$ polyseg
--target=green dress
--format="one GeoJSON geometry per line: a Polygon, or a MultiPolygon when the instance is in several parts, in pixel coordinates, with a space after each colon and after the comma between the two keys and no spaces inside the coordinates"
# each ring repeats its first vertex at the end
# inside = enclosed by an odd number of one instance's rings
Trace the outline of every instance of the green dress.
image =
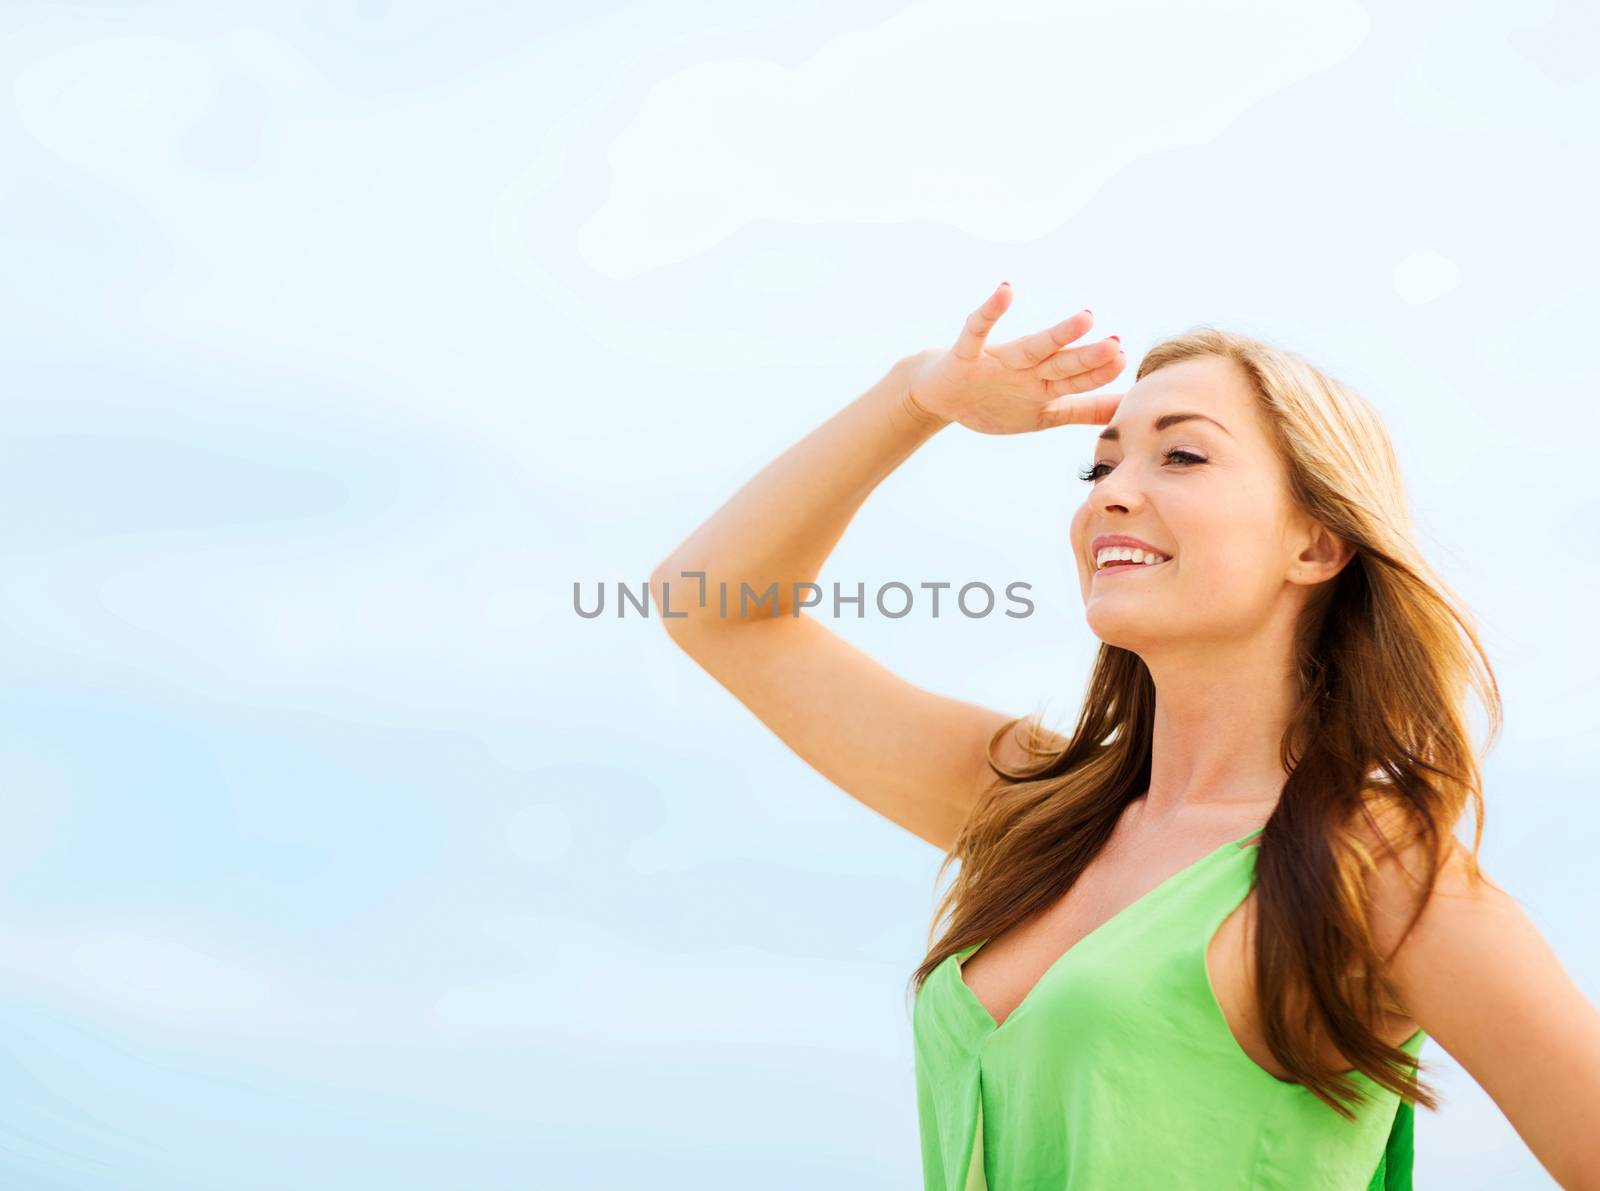
{"type": "MultiPolygon", "coordinates": [[[[1057,959],[999,1027],[960,976],[959,967],[982,943],[947,957],[923,982],[912,1014],[924,1191],[1231,1191],[1390,1191],[1411,1187],[1413,1107],[1359,1071],[1350,1079],[1370,1097],[1350,1123],[1300,1085],[1278,1079],[1254,1062],[1238,1044],[1213,993],[1204,958],[1209,939],[1251,891],[1256,854],[1249,834],[1192,863],[1101,925],[1057,959]]],[[[1402,1046],[1415,1058],[1426,1036],[1420,1028],[1402,1046]]]]}

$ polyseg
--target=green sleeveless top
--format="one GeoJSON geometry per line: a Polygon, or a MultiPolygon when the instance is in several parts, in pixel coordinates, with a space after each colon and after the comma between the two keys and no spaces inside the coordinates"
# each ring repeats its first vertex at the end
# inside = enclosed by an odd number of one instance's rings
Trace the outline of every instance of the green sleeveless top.
{"type": "MultiPolygon", "coordinates": [[[[1238,1044],[1215,996],[1204,961],[1208,942],[1252,889],[1256,853],[1251,832],[1175,874],[1081,939],[1055,962],[999,1027],[961,977],[959,967],[982,943],[953,954],[930,973],[915,996],[913,1032],[924,1191],[1140,1191],[1262,1191],[1391,1191],[1411,1188],[1413,1107],[1359,1071],[1349,1078],[1369,1097],[1350,1123],[1296,1082],[1281,1081],[1256,1063],[1238,1044]]],[[[1415,1058],[1426,1036],[1419,1028],[1402,1047],[1415,1058]]]]}

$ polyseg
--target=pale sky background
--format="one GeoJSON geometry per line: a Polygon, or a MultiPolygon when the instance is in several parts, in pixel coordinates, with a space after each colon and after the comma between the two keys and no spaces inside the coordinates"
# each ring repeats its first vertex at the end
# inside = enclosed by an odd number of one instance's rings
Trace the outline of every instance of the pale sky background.
{"type": "MultiPolygon", "coordinates": [[[[1506,698],[1507,730],[1488,758],[1485,867],[1523,903],[1591,999],[1600,999],[1595,913],[1597,493],[1597,19],[1592,5],[1568,4],[926,3],[321,4],[9,3],[0,48],[10,106],[0,128],[6,410],[4,830],[0,832],[0,1185],[42,1191],[334,1188],[918,1188],[920,1180],[906,980],[923,955],[940,854],[822,780],[645,620],[574,616],[572,582],[634,583],[751,474],[917,348],[946,344],[1002,277],[1017,293],[996,339],[1014,338],[1090,306],[1136,362],[1154,340],[1203,322],[1271,338],[1357,386],[1389,420],[1429,555],[1478,615],[1506,698]]],[[[1070,723],[1093,650],[1065,540],[1092,434],[1074,426],[1005,440],[946,430],[873,495],[823,574],[825,582],[1030,581],[1039,610],[1027,620],[871,616],[828,623],[903,676],[946,694],[1070,723]]],[[[1430,1041],[1444,1111],[1418,1117],[1418,1188],[1554,1187],[1493,1103],[1430,1041]]]]}

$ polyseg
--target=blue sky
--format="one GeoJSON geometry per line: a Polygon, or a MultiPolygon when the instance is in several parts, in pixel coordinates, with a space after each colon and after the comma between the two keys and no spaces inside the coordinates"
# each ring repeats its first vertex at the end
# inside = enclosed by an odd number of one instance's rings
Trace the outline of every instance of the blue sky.
{"type": "MultiPolygon", "coordinates": [[[[1091,306],[1129,354],[1198,322],[1245,330],[1300,352],[1355,386],[1385,414],[1402,458],[1426,552],[1478,615],[1506,699],[1507,729],[1488,759],[1486,869],[1519,898],[1591,998],[1600,999],[1594,919],[1596,494],[1596,92],[1593,12],[1576,4],[1255,4],[831,3],[805,5],[10,4],[0,23],[9,106],[0,124],[7,532],[0,870],[1,1184],[37,1189],[918,1186],[906,979],[922,956],[940,855],[826,783],[672,645],[654,621],[574,616],[572,582],[634,583],[758,468],[918,348],[946,344],[1001,277],[1017,295],[996,336],[1009,339],[1091,306]]],[[[823,581],[1029,581],[1039,612],[1026,620],[870,616],[830,623],[900,675],[953,696],[1070,722],[1093,649],[1064,541],[1091,435],[1073,427],[1009,439],[945,431],[877,490],[831,558],[823,581]]],[[[1494,1104],[1431,1043],[1446,1109],[1418,1121],[1418,1187],[1553,1187],[1494,1104]]]]}

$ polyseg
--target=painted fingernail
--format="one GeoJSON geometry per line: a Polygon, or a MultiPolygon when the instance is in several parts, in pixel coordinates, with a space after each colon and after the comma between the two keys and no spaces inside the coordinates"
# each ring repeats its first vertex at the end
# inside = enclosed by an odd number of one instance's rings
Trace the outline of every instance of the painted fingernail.
{"type": "Polygon", "coordinates": [[[1120,345],[1120,337],[1114,334],[1109,336],[1109,338],[1118,341],[1120,345]]]}

